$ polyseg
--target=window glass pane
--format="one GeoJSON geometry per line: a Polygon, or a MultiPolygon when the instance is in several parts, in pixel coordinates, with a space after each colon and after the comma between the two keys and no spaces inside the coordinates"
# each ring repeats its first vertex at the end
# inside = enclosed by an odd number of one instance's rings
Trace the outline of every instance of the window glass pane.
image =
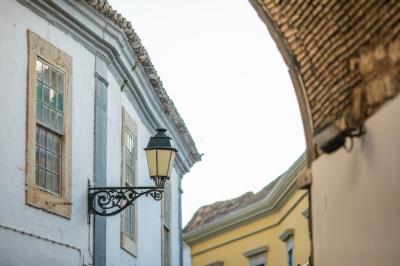
{"type": "Polygon", "coordinates": [[[294,266],[293,263],[293,251],[291,248],[288,252],[288,265],[290,266],[294,266]]]}
{"type": "Polygon", "coordinates": [[[46,154],[46,169],[51,170],[49,171],[53,171],[53,160],[51,152],[47,151],[46,154]]]}
{"type": "Polygon", "coordinates": [[[53,134],[49,132],[47,134],[47,142],[45,147],[50,150],[52,150],[53,142],[53,134]]]}
{"type": "Polygon", "coordinates": [[[60,72],[58,72],[58,82],[57,89],[62,92],[64,91],[64,74],[60,72]]]}
{"type": "Polygon", "coordinates": [[[132,206],[130,206],[125,209],[125,232],[127,235],[132,237],[132,221],[133,223],[132,216],[132,206]]]}
{"type": "Polygon", "coordinates": [[[45,188],[50,191],[52,191],[53,187],[53,174],[50,172],[46,172],[46,186],[45,188]]]}
{"type": "Polygon", "coordinates": [[[51,70],[51,80],[50,84],[52,88],[57,88],[57,71],[56,69],[52,67],[51,70]]]}
{"type": "Polygon", "coordinates": [[[60,154],[60,149],[61,151],[60,146],[61,142],[59,137],[56,137],[54,143],[55,149],[54,151],[58,154],[60,154]]]}
{"type": "Polygon", "coordinates": [[[45,150],[42,148],[40,148],[39,151],[39,165],[41,168],[45,168],[45,164],[46,160],[45,156],[46,156],[45,150]]]}
{"type": "Polygon", "coordinates": [[[61,189],[61,137],[63,136],[52,130],[57,130],[62,133],[64,128],[63,114],[62,113],[64,106],[63,95],[57,91],[60,85],[64,90],[64,74],[60,72],[45,62],[37,59],[37,72],[38,78],[36,82],[36,111],[37,121],[43,123],[43,125],[36,124],[36,161],[37,165],[36,176],[36,181],[37,185],[49,191],[60,193],[61,189]],[[40,81],[42,79],[44,83],[40,81]]]}
{"type": "Polygon", "coordinates": [[[42,117],[43,109],[42,111],[43,104],[38,102],[36,104],[36,118],[37,120],[42,122],[43,121],[42,117]]]}
{"type": "Polygon", "coordinates": [[[44,188],[45,187],[46,173],[43,169],[39,168],[39,181],[38,185],[44,188]]]}
{"type": "Polygon", "coordinates": [[[43,63],[43,81],[47,84],[51,83],[50,82],[50,68],[48,64],[44,62],[43,63]]]}
{"type": "Polygon", "coordinates": [[[56,121],[57,119],[56,129],[61,132],[63,132],[64,128],[63,130],[63,115],[62,115],[59,113],[57,113],[56,118],[57,116],[56,121]]]}
{"type": "Polygon", "coordinates": [[[47,146],[46,145],[46,132],[42,127],[38,127],[40,137],[39,142],[39,144],[43,147],[47,146]]]}
{"type": "Polygon", "coordinates": [[[47,126],[49,123],[49,107],[47,105],[43,105],[43,121],[47,126]]]}
{"type": "Polygon", "coordinates": [[[58,155],[54,161],[55,163],[54,168],[54,172],[58,174],[60,174],[61,169],[60,168],[60,158],[58,155]]]}
{"type": "MultiPolygon", "coordinates": [[[[126,128],[124,131],[124,144],[122,152],[124,153],[124,160],[125,160],[123,165],[124,169],[125,177],[124,176],[126,186],[135,186],[135,149],[134,145],[135,141],[134,137],[130,133],[126,128]]],[[[134,206],[130,206],[125,209],[124,224],[123,230],[130,238],[135,239],[135,211],[134,206]]]]}
{"type": "Polygon", "coordinates": [[[54,89],[50,89],[49,92],[50,105],[52,108],[56,108],[57,106],[57,94],[55,90],[54,89]]]}
{"type": "Polygon", "coordinates": [[[56,129],[56,122],[57,124],[56,117],[56,112],[53,110],[51,110],[50,113],[50,127],[56,129]]]}
{"type": "Polygon", "coordinates": [[[58,92],[57,99],[57,110],[61,112],[63,112],[64,108],[64,99],[63,94],[59,93],[58,92]]]}
{"type": "Polygon", "coordinates": [[[43,97],[43,85],[42,83],[38,81],[36,85],[36,98],[37,100],[42,101],[43,97]]]}
{"type": "Polygon", "coordinates": [[[39,168],[36,179],[38,185],[48,190],[56,193],[60,193],[61,167],[61,153],[60,155],[61,136],[48,130],[41,126],[37,126],[37,149],[36,153],[37,161],[39,168]]]}
{"type": "Polygon", "coordinates": [[[125,134],[125,166],[126,180],[131,184],[129,185],[134,185],[135,183],[135,170],[136,172],[135,165],[135,153],[136,155],[135,149],[134,142],[135,144],[134,138],[126,129],[125,134]]]}
{"type": "Polygon", "coordinates": [[[40,147],[36,146],[36,150],[35,159],[37,166],[39,163],[39,148],[40,147]]]}
{"type": "Polygon", "coordinates": [[[48,86],[47,85],[43,85],[43,102],[47,104],[49,104],[50,95],[48,94],[50,94],[50,90],[48,86]]]}
{"type": "Polygon", "coordinates": [[[38,127],[36,127],[36,143],[39,143],[39,137],[40,139],[39,135],[40,137],[39,131],[40,133],[40,128],[38,127]]]}
{"type": "Polygon", "coordinates": [[[60,193],[60,175],[56,175],[54,180],[54,184],[53,191],[58,194],[60,193]]]}
{"type": "Polygon", "coordinates": [[[36,77],[38,80],[42,80],[43,78],[42,63],[40,60],[37,60],[36,65],[36,77]]]}
{"type": "Polygon", "coordinates": [[[36,168],[36,184],[39,184],[39,169],[37,165],[36,168]]]}

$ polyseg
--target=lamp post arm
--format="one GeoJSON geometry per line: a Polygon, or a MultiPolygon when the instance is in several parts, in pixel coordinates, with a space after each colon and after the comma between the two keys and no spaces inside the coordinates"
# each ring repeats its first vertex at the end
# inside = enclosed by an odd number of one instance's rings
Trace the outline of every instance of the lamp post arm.
{"type": "Polygon", "coordinates": [[[161,187],[142,186],[144,187],[88,187],[88,207],[89,213],[102,216],[111,216],[119,213],[129,206],[134,204],[135,200],[143,195],[148,196],[150,195],[154,200],[158,201],[162,199],[162,192],[165,190],[161,187]]]}

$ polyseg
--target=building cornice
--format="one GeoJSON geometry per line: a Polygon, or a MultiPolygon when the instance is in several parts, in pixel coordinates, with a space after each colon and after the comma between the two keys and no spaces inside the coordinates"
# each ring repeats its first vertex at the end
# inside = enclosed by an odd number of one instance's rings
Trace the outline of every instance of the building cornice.
{"type": "Polygon", "coordinates": [[[306,157],[304,153],[284,175],[281,178],[274,188],[264,201],[258,203],[245,208],[224,217],[208,224],[204,225],[189,232],[184,235],[184,241],[190,244],[195,244],[212,237],[227,231],[238,227],[243,224],[251,222],[263,216],[277,212],[297,189],[297,175],[302,168],[306,167],[306,157]]]}

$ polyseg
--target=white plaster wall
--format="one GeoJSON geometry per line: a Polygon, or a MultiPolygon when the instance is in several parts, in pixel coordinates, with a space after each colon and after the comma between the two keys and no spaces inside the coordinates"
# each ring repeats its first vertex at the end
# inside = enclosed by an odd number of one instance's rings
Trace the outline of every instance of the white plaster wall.
{"type": "Polygon", "coordinates": [[[173,169],[170,180],[171,186],[171,231],[170,229],[171,237],[171,265],[179,265],[180,253],[179,255],[180,247],[181,243],[179,237],[180,231],[181,229],[179,223],[179,193],[180,195],[179,188],[179,177],[176,171],[173,169]]]}
{"type": "MultiPolygon", "coordinates": [[[[120,248],[120,215],[109,217],[107,221],[107,260],[110,265],[140,265],[149,266],[161,264],[161,202],[154,201],[151,197],[141,197],[136,201],[137,215],[138,254],[137,258],[131,255],[120,248]]],[[[124,93],[120,93],[120,85],[110,71],[108,74],[109,85],[108,90],[108,117],[107,154],[108,158],[107,167],[107,185],[112,186],[117,186],[120,184],[121,172],[121,115],[122,105],[127,111],[138,126],[138,159],[137,186],[154,186],[153,181],[149,179],[148,168],[145,153],[143,149],[147,146],[149,139],[156,132],[149,132],[140,119],[139,115],[130,102],[124,93]]],[[[171,206],[172,211],[171,216],[171,235],[172,265],[179,265],[179,219],[178,176],[174,168],[170,182],[172,191],[171,206]]]]}
{"type": "Polygon", "coordinates": [[[361,265],[366,266],[374,266],[378,265],[393,266],[399,265],[398,255],[400,250],[400,156],[400,97],[398,96],[386,104],[374,115],[365,124],[367,132],[363,138],[355,141],[353,150],[349,153],[342,149],[331,155],[323,155],[313,163],[312,168],[313,177],[312,192],[312,213],[315,265],[332,266],[336,265],[347,266],[361,265]]]}
{"type": "MultiPolygon", "coordinates": [[[[35,234],[76,247],[81,250],[85,263],[90,263],[91,259],[88,251],[91,247],[90,238],[90,229],[87,223],[87,180],[93,176],[93,150],[94,70],[94,56],[88,52],[85,48],[61,31],[46,22],[14,0],[2,0],[0,12],[0,77],[2,81],[0,109],[0,168],[2,184],[0,188],[0,224],[35,234]],[[27,64],[27,29],[31,30],[55,45],[73,57],[72,130],[72,198],[73,203],[71,220],[66,219],[29,206],[25,204],[25,151],[27,64]]],[[[17,233],[0,228],[0,265],[54,265],[54,259],[65,262],[65,265],[80,265],[80,261],[76,259],[76,254],[72,255],[68,248],[43,241],[27,235],[22,236],[17,233]]]]}
{"type": "MultiPolygon", "coordinates": [[[[0,168],[2,184],[0,188],[0,202],[7,203],[0,205],[0,265],[41,265],[45,266],[90,264],[92,262],[93,244],[92,225],[87,224],[87,182],[89,178],[93,185],[94,135],[94,119],[95,57],[82,45],[14,0],[2,0],[0,12],[0,77],[2,81],[0,108],[0,168]],[[72,130],[72,218],[69,220],[29,206],[25,204],[25,148],[27,57],[27,29],[31,30],[73,57],[72,130]],[[2,228],[1,226],[10,227],[72,246],[72,249],[64,246],[2,228]]],[[[154,201],[150,196],[137,199],[138,247],[137,259],[120,248],[120,215],[107,217],[107,265],[134,265],[153,266],[161,264],[161,203],[154,201]]],[[[125,94],[120,92],[120,85],[109,71],[107,127],[107,186],[119,186],[121,178],[121,107],[125,107],[138,126],[138,167],[137,186],[153,186],[154,182],[149,179],[147,164],[143,148],[147,146],[148,140],[156,132],[149,132],[125,94]]],[[[179,206],[178,175],[174,168],[171,180],[172,186],[171,246],[172,252],[172,266],[179,265],[179,206]]]]}
{"type": "Polygon", "coordinates": [[[184,241],[183,246],[183,266],[190,266],[192,265],[191,260],[192,259],[191,256],[191,249],[189,245],[187,245],[184,241]]]}

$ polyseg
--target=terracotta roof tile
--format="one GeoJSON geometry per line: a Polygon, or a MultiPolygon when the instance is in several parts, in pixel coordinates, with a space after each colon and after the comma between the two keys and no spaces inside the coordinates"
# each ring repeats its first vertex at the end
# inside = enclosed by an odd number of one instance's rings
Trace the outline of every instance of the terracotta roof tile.
{"type": "Polygon", "coordinates": [[[245,208],[262,201],[266,198],[273,189],[277,183],[280,178],[279,177],[273,181],[261,190],[255,194],[252,192],[248,192],[244,194],[239,197],[229,200],[216,202],[210,205],[202,206],[204,207],[199,208],[184,229],[184,233],[187,233],[201,226],[205,225],[222,218],[234,212],[239,211],[245,208]]]}

